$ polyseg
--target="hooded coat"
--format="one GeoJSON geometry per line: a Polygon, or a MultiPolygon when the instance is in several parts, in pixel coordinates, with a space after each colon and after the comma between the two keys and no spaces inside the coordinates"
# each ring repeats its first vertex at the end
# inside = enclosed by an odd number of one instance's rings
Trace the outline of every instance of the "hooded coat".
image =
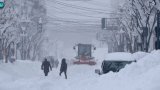
{"type": "Polygon", "coordinates": [[[52,68],[49,61],[46,60],[42,63],[41,68],[43,70],[45,71],[43,72],[49,72],[49,67],[51,71],[52,69],[52,68]]]}
{"type": "Polygon", "coordinates": [[[65,59],[62,59],[62,61],[60,69],[61,72],[66,72],[67,70],[67,64],[65,59]]]}

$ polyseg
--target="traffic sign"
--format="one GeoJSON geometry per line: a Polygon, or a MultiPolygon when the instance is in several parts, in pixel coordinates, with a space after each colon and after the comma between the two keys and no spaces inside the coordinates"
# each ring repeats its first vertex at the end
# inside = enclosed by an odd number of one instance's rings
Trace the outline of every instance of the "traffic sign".
{"type": "Polygon", "coordinates": [[[103,18],[101,20],[102,25],[102,29],[104,29],[106,26],[106,20],[107,19],[103,18]]]}
{"type": "Polygon", "coordinates": [[[118,18],[103,18],[101,19],[101,23],[102,27],[101,25],[102,29],[103,30],[119,30],[119,23],[118,18]]]}

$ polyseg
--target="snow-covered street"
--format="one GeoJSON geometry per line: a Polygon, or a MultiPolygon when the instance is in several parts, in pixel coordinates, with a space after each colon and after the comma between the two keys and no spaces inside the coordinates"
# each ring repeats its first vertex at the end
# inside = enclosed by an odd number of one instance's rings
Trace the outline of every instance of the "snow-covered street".
{"type": "Polygon", "coordinates": [[[59,68],[55,69],[54,69],[50,72],[48,77],[45,77],[42,70],[40,70],[41,63],[37,62],[23,61],[18,61],[13,64],[7,64],[0,66],[1,68],[1,73],[0,73],[3,78],[1,78],[0,83],[0,90],[18,90],[16,89],[23,90],[54,90],[52,89],[60,90],[64,90],[62,89],[69,90],[80,90],[83,88],[85,89],[86,88],[87,90],[86,86],[90,86],[91,82],[95,82],[94,80],[89,83],[88,81],[92,80],[92,78],[98,78],[99,76],[94,73],[95,66],[82,65],[76,66],[76,65],[68,67],[68,78],[67,80],[65,79],[63,73],[61,77],[59,75],[59,68]],[[78,88],[81,87],[83,87],[82,88],[78,88]]]}
{"type": "Polygon", "coordinates": [[[160,90],[160,0],[0,0],[0,90],[160,90]]]}
{"type": "MultiPolygon", "coordinates": [[[[59,75],[59,67],[56,69],[54,69],[50,72],[48,77],[43,76],[43,72],[40,68],[41,64],[40,62],[22,61],[18,61],[13,64],[10,63],[6,64],[1,64],[0,67],[0,90],[54,90],[105,90],[159,90],[160,88],[160,84],[159,86],[160,80],[159,76],[160,74],[160,61],[159,59],[160,51],[154,51],[151,53],[146,55],[135,63],[128,65],[118,73],[114,73],[112,72],[100,76],[94,73],[95,68],[100,68],[100,65],[98,64],[94,66],[84,65],[70,65],[68,68],[68,79],[65,79],[63,73],[61,77],[59,75]]],[[[135,54],[137,56],[134,56],[139,58],[140,54],[135,54]]]]}

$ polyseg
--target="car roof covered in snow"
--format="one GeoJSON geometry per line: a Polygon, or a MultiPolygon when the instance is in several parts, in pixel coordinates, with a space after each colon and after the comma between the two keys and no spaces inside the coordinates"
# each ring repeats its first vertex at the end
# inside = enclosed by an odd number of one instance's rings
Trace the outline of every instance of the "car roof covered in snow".
{"type": "Polygon", "coordinates": [[[105,58],[106,61],[135,61],[135,60],[131,53],[123,52],[116,52],[112,53],[108,53],[105,58]]]}

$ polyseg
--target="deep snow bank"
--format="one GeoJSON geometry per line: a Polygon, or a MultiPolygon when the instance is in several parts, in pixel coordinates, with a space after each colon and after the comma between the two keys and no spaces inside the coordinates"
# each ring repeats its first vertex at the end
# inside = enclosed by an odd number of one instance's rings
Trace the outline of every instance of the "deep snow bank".
{"type": "Polygon", "coordinates": [[[99,80],[99,84],[98,82],[96,86],[99,87],[100,90],[105,90],[105,88],[109,88],[109,90],[160,90],[160,76],[159,78],[160,72],[160,51],[154,51],[152,52],[141,59],[136,63],[132,63],[132,64],[127,66],[118,73],[112,73],[112,72],[108,74],[104,75],[101,76],[99,80]]]}
{"type": "Polygon", "coordinates": [[[142,52],[138,51],[140,52],[133,53],[132,55],[135,59],[136,60],[138,61],[139,60],[149,54],[150,53],[142,52]]]}
{"type": "Polygon", "coordinates": [[[41,73],[40,68],[41,63],[39,62],[34,62],[34,63],[31,61],[26,61],[28,60],[24,61],[21,61],[19,60],[15,62],[13,63],[14,64],[10,63],[5,64],[7,63],[1,63],[0,66],[0,77],[4,77],[2,78],[0,78],[0,82],[3,81],[1,82],[8,80],[15,80],[19,78],[30,78],[34,76],[39,75],[41,73]]]}
{"type": "Polygon", "coordinates": [[[154,52],[148,54],[139,60],[138,59],[137,63],[133,63],[130,65],[128,65],[118,73],[115,73],[111,72],[107,74],[99,76],[98,75],[94,73],[95,68],[99,67],[100,65],[99,63],[97,66],[79,65],[72,65],[68,67],[68,78],[66,81],[63,74],[61,77],[58,75],[59,71],[59,68],[55,69],[54,68],[52,72],[50,72],[48,77],[44,77],[43,73],[40,69],[41,62],[22,61],[18,61],[13,64],[7,63],[9,64],[0,64],[0,90],[54,90],[105,90],[160,90],[160,76],[159,78],[160,72],[160,51],[152,51],[154,52]]]}

